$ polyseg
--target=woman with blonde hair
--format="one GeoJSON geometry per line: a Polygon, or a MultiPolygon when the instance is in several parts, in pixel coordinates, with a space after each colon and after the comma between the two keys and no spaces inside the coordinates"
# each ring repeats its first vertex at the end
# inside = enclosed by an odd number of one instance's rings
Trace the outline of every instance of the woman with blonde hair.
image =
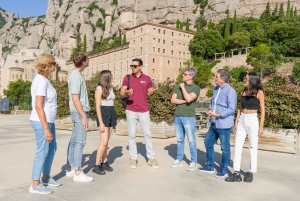
{"type": "Polygon", "coordinates": [[[114,102],[115,96],[111,85],[112,81],[112,76],[111,71],[107,70],[100,71],[98,86],[96,89],[95,94],[96,107],[97,117],[96,119],[98,128],[100,133],[100,138],[101,140],[97,152],[95,165],[92,171],[97,174],[104,175],[106,170],[110,172],[114,169],[108,165],[107,160],[107,153],[108,143],[113,127],[117,125],[117,114],[114,108],[114,102]]]}
{"type": "Polygon", "coordinates": [[[32,106],[32,111],[30,116],[30,120],[33,130],[34,128],[36,139],[36,153],[33,166],[32,175],[32,179],[33,181],[30,187],[29,192],[33,193],[46,194],[52,193],[52,190],[44,186],[60,186],[61,184],[50,177],[50,173],[53,160],[57,147],[56,140],[55,121],[57,109],[57,96],[56,91],[48,79],[51,73],[55,71],[57,63],[55,62],[55,58],[51,55],[47,54],[43,54],[38,56],[35,62],[35,67],[38,73],[35,77],[33,81],[31,86],[32,106]],[[42,184],[40,180],[41,174],[43,172],[42,180],[42,184]]]}
{"type": "Polygon", "coordinates": [[[250,72],[245,76],[244,83],[245,88],[241,95],[240,105],[234,127],[235,132],[236,130],[235,143],[235,149],[234,154],[233,165],[234,173],[230,176],[225,179],[225,181],[230,182],[238,182],[242,181],[240,173],[240,169],[243,145],[247,135],[248,135],[250,155],[250,161],[249,170],[246,174],[244,178],[244,182],[252,182],[253,178],[253,173],[257,172],[257,156],[258,144],[259,136],[263,135],[263,129],[265,117],[265,105],[263,87],[259,76],[254,72],[250,72]],[[257,113],[260,108],[261,114],[259,123],[257,113]]]}

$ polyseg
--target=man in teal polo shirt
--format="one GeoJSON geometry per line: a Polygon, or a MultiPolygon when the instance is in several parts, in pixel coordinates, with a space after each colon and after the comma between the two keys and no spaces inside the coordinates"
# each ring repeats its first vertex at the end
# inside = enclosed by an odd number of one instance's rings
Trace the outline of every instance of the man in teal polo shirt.
{"type": "Polygon", "coordinates": [[[184,69],[183,79],[184,83],[179,84],[181,85],[176,86],[173,94],[171,99],[171,103],[176,104],[174,124],[177,138],[177,159],[170,165],[173,169],[178,166],[182,166],[182,162],[184,154],[184,142],[185,136],[186,134],[188,139],[190,150],[191,162],[187,169],[189,171],[195,170],[197,167],[197,150],[195,134],[196,121],[195,114],[195,103],[200,92],[200,87],[196,85],[193,81],[196,75],[196,68],[189,67],[184,69]]]}

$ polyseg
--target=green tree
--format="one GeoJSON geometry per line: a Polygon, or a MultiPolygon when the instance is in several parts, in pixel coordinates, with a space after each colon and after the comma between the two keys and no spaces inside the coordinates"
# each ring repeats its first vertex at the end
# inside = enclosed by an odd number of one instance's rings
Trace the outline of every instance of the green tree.
{"type": "Polygon", "coordinates": [[[294,15],[293,13],[294,17],[296,17],[298,16],[297,10],[296,6],[294,9],[294,15]]]}
{"type": "Polygon", "coordinates": [[[285,55],[287,56],[300,57],[300,35],[288,41],[285,46],[286,52],[285,50],[285,55]]]}
{"type": "Polygon", "coordinates": [[[214,56],[214,53],[223,52],[224,50],[224,41],[221,35],[218,31],[214,30],[206,30],[204,31],[205,49],[205,57],[209,57],[214,56]]]}
{"type": "Polygon", "coordinates": [[[288,0],[287,6],[286,17],[289,18],[290,18],[291,11],[290,4],[290,0],[288,0]]]}
{"type": "Polygon", "coordinates": [[[236,9],[234,12],[234,16],[232,26],[232,34],[236,32],[237,30],[237,20],[236,9]]]}
{"type": "Polygon", "coordinates": [[[285,16],[284,14],[284,10],[283,6],[284,6],[282,2],[280,5],[279,14],[280,19],[281,18],[285,16]]]}
{"type": "Polygon", "coordinates": [[[272,13],[272,16],[277,16],[278,14],[278,4],[277,2],[274,10],[272,13]]]}
{"type": "Polygon", "coordinates": [[[176,24],[176,28],[179,29],[180,29],[180,24],[181,24],[179,20],[180,19],[177,19],[176,24]]]}
{"type": "Polygon", "coordinates": [[[250,41],[251,43],[250,37],[250,33],[246,31],[241,31],[243,32],[236,32],[230,36],[229,37],[227,43],[227,47],[231,49],[240,48],[244,48],[250,46],[250,41]]]}
{"type": "Polygon", "coordinates": [[[215,25],[212,21],[212,20],[211,18],[208,24],[208,29],[213,30],[215,29],[215,25]]]}
{"type": "Polygon", "coordinates": [[[225,26],[224,37],[225,41],[227,41],[230,35],[230,23],[229,12],[227,15],[225,26]]]}
{"type": "Polygon", "coordinates": [[[292,76],[295,81],[295,82],[299,87],[300,85],[300,62],[296,62],[293,68],[293,71],[292,76]]]}
{"type": "Polygon", "coordinates": [[[190,31],[190,19],[188,17],[186,21],[186,27],[185,25],[186,31],[190,31]]]}
{"type": "Polygon", "coordinates": [[[254,71],[256,71],[259,75],[260,73],[261,78],[266,74],[270,72],[270,71],[273,72],[276,67],[275,63],[276,62],[272,63],[272,52],[271,52],[269,47],[265,44],[261,44],[256,47],[251,49],[251,50],[248,56],[247,57],[246,62],[254,67],[254,71]]]}
{"type": "Polygon", "coordinates": [[[260,21],[264,23],[267,23],[271,21],[272,20],[271,17],[270,3],[268,2],[266,6],[266,9],[260,17],[260,21]]]}
{"type": "Polygon", "coordinates": [[[16,80],[18,81],[10,82],[8,85],[7,89],[5,89],[4,88],[3,93],[7,98],[11,100],[15,100],[15,105],[19,105],[23,103],[25,100],[27,103],[30,98],[31,100],[31,92],[30,90],[31,86],[31,82],[29,81],[25,81],[21,79],[16,80]]]}
{"type": "Polygon", "coordinates": [[[202,56],[204,56],[206,51],[206,44],[204,38],[204,33],[201,31],[197,31],[192,40],[190,41],[189,46],[189,50],[190,50],[192,55],[195,55],[199,57],[202,56]]]}
{"type": "Polygon", "coordinates": [[[70,56],[70,60],[74,60],[73,59],[76,53],[80,52],[81,50],[82,52],[82,43],[80,42],[78,42],[76,47],[75,48],[74,47],[70,56]]]}
{"type": "Polygon", "coordinates": [[[266,35],[262,28],[258,28],[258,27],[256,28],[251,30],[250,33],[251,46],[256,46],[262,43],[266,43],[267,41],[266,35]]]}
{"type": "Polygon", "coordinates": [[[201,16],[197,18],[196,22],[197,26],[199,22],[200,26],[201,29],[202,27],[202,30],[205,26],[206,28],[207,23],[207,19],[206,21],[205,17],[201,16]]]}
{"type": "Polygon", "coordinates": [[[87,52],[87,43],[86,34],[84,35],[83,46],[83,52],[87,52]]]}
{"type": "Polygon", "coordinates": [[[122,42],[124,45],[127,41],[126,40],[126,34],[124,34],[122,42]]]}

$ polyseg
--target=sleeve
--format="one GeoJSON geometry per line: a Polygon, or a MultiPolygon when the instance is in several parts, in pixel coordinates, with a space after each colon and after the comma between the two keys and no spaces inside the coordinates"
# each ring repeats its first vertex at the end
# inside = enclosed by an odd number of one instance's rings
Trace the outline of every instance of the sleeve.
{"type": "Polygon", "coordinates": [[[177,94],[178,95],[180,91],[179,90],[179,85],[177,85],[174,90],[173,94],[177,94]]]}
{"type": "Polygon", "coordinates": [[[123,79],[122,86],[126,86],[127,88],[128,84],[128,80],[126,75],[123,79]]]}
{"type": "Polygon", "coordinates": [[[200,86],[199,88],[198,86],[194,88],[192,92],[196,94],[196,100],[200,94],[200,86]]]}
{"type": "Polygon", "coordinates": [[[102,87],[101,86],[97,86],[97,88],[96,89],[102,92],[102,87]]]}
{"type": "Polygon", "coordinates": [[[35,90],[36,88],[36,94],[34,95],[39,96],[46,96],[47,92],[47,87],[48,85],[46,81],[44,80],[39,80],[36,84],[35,90]]]}
{"type": "Polygon", "coordinates": [[[70,80],[70,84],[69,86],[70,94],[80,94],[80,84],[81,86],[80,82],[80,78],[76,77],[74,77],[70,80]]]}
{"type": "Polygon", "coordinates": [[[227,95],[227,101],[228,105],[227,109],[221,112],[220,114],[222,118],[225,118],[231,115],[234,115],[236,109],[237,103],[237,95],[235,91],[236,90],[231,89],[231,91],[230,89],[227,95]]]}

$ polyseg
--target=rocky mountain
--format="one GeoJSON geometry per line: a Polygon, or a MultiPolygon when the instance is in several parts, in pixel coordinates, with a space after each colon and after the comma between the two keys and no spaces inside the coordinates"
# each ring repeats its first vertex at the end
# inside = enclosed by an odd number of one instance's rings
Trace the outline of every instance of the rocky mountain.
{"type": "MultiPolygon", "coordinates": [[[[78,38],[82,40],[86,34],[87,42],[87,51],[92,50],[94,42],[111,36],[114,34],[120,35],[123,29],[131,27],[146,22],[151,21],[159,23],[167,23],[175,26],[177,18],[184,23],[188,17],[190,20],[190,29],[194,30],[196,20],[201,14],[207,19],[212,19],[216,22],[222,19],[226,16],[225,12],[228,8],[232,16],[236,9],[238,16],[248,16],[259,17],[265,9],[268,0],[165,0],[65,0],[48,0],[48,8],[45,16],[21,18],[16,14],[12,13],[7,13],[0,8],[0,42],[3,46],[4,55],[10,52],[19,52],[23,47],[44,49],[47,52],[53,52],[57,56],[64,59],[68,59],[74,47],[76,47],[78,38]],[[206,2],[206,5],[201,7],[197,3],[206,2]]],[[[277,4],[283,3],[286,9],[287,0],[270,0],[271,9],[277,4]]],[[[291,0],[291,6],[300,10],[300,0],[291,0]]]]}

